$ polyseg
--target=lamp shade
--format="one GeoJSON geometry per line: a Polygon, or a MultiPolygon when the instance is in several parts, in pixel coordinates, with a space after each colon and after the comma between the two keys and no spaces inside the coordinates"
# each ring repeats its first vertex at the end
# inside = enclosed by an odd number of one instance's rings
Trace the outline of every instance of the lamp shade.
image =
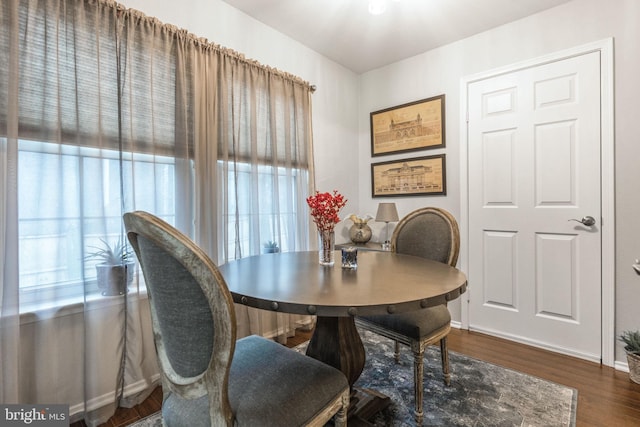
{"type": "Polygon", "coordinates": [[[379,204],[375,220],[379,222],[394,222],[399,220],[398,214],[395,203],[379,203],[379,204]]]}

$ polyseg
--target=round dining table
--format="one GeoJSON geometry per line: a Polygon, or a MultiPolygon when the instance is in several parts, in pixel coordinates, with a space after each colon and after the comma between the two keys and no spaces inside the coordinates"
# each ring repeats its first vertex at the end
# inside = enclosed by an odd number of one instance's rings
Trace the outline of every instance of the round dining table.
{"type": "Polygon", "coordinates": [[[445,304],[465,292],[467,284],[466,274],[457,269],[445,264],[418,257],[390,252],[360,251],[357,255],[357,269],[341,268],[341,256],[338,250],[335,255],[336,262],[333,266],[320,265],[317,251],[287,252],[247,257],[223,264],[219,268],[236,303],[270,311],[317,316],[316,325],[305,354],[342,370],[352,387],[360,375],[365,365],[365,350],[354,321],[354,316],[399,313],[445,304]]]}

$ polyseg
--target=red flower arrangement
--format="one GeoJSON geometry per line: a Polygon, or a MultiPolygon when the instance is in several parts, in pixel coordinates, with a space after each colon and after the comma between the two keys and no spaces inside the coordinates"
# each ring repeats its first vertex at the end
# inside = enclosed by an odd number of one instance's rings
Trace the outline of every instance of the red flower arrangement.
{"type": "Polygon", "coordinates": [[[346,204],[347,200],[334,189],[333,194],[328,192],[322,193],[318,192],[317,190],[315,196],[309,196],[306,200],[311,210],[310,213],[319,231],[331,231],[340,220],[338,213],[346,204]]]}

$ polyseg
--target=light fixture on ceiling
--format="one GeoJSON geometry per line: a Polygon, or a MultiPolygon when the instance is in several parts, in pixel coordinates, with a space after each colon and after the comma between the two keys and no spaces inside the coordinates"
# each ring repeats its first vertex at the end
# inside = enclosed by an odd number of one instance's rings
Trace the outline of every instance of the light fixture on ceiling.
{"type": "Polygon", "coordinates": [[[370,14],[375,15],[379,15],[383,13],[386,9],[386,0],[369,0],[368,10],[370,14]]]}
{"type": "MultiPolygon", "coordinates": [[[[375,15],[379,15],[385,12],[387,7],[387,0],[369,0],[368,10],[370,14],[375,15]]],[[[391,0],[392,2],[397,3],[401,0],[391,0]]]]}

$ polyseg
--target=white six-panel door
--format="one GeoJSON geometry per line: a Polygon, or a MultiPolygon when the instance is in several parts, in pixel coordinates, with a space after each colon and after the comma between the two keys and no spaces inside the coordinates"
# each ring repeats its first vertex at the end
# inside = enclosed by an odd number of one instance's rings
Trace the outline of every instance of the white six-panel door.
{"type": "Polygon", "coordinates": [[[601,361],[601,205],[600,52],[592,52],[570,58],[539,65],[474,82],[468,86],[468,160],[469,328],[534,344],[591,360],[601,361]],[[588,216],[595,218],[595,224],[590,226],[576,221],[588,216]]]}

